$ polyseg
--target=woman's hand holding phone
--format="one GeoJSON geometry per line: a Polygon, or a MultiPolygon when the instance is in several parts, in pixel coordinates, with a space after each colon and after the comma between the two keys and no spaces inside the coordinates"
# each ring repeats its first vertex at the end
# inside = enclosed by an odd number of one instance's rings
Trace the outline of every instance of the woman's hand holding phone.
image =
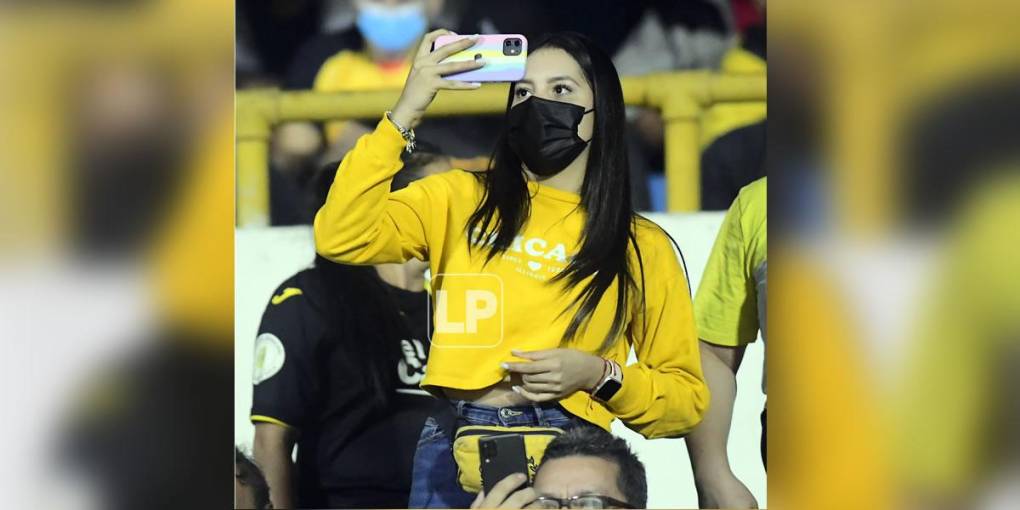
{"type": "Polygon", "coordinates": [[[480,88],[480,83],[466,82],[444,79],[443,76],[481,68],[485,62],[481,60],[441,63],[444,59],[477,43],[478,36],[468,37],[431,51],[435,40],[440,36],[454,33],[444,29],[439,29],[425,35],[417,51],[399,100],[392,110],[391,119],[402,127],[413,128],[419,123],[424,113],[440,89],[457,90],[467,90],[480,88]]]}

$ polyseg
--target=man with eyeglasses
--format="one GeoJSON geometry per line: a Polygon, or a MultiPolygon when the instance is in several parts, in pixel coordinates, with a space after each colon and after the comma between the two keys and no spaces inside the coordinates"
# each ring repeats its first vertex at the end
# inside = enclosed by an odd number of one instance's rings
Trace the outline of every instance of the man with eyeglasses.
{"type": "Polygon", "coordinates": [[[644,466],[624,440],[598,427],[577,427],[568,430],[549,444],[538,469],[532,486],[517,490],[527,481],[527,476],[520,473],[508,477],[496,484],[490,494],[480,493],[470,508],[529,508],[552,509],[567,508],[584,509],[625,508],[645,508],[647,501],[647,484],[644,466]]]}

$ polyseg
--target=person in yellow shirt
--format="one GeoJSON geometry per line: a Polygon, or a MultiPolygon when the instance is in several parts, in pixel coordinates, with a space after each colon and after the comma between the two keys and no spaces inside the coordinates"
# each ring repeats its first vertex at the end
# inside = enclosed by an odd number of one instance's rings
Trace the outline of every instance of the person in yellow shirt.
{"type": "MultiPolygon", "coordinates": [[[[310,41],[295,57],[287,84],[288,89],[333,93],[400,90],[406,80],[416,48],[429,25],[443,10],[444,0],[359,0],[353,3],[356,14],[356,26],[344,32],[321,36],[310,41]]],[[[318,169],[323,163],[339,159],[352,148],[358,137],[371,132],[374,122],[370,119],[329,120],[323,124],[297,121],[282,124],[274,131],[273,164],[287,175],[298,175],[318,169]]],[[[482,116],[429,118],[421,128],[429,139],[438,141],[443,152],[454,157],[460,169],[481,170],[486,167],[489,151],[498,131],[491,127],[494,117],[482,116]]]]}
{"type": "Polygon", "coordinates": [[[1015,394],[1020,382],[1020,272],[1016,263],[1020,255],[1020,230],[1013,224],[1020,215],[1020,171],[1006,163],[999,174],[980,168],[965,168],[976,171],[985,170],[982,182],[972,183],[947,221],[949,226],[935,281],[919,313],[903,371],[893,400],[894,460],[903,492],[903,508],[941,508],[996,507],[995,502],[1015,504],[1020,457],[1016,434],[1020,403],[1015,394]]]}
{"type": "MultiPolygon", "coordinates": [[[[760,12],[763,18],[761,22],[745,28],[740,38],[739,44],[729,49],[723,56],[719,64],[719,72],[731,75],[764,75],[767,71],[766,38],[766,24],[764,18],[766,7],[764,2],[757,2],[755,8],[760,12]]],[[[758,123],[765,119],[768,105],[764,102],[732,102],[714,104],[703,115],[701,125],[701,147],[704,152],[712,143],[725,134],[742,127],[758,123]]]]}
{"type": "Polygon", "coordinates": [[[692,306],[685,275],[670,238],[660,227],[632,212],[623,130],[624,112],[620,80],[608,56],[588,39],[576,34],[553,34],[532,45],[524,78],[511,86],[505,128],[488,171],[476,174],[456,169],[423,179],[391,194],[388,181],[400,168],[400,155],[405,146],[413,148],[414,128],[439,89],[476,89],[478,85],[441,77],[484,66],[484,61],[441,63],[446,57],[472,46],[478,39],[471,37],[429,52],[436,37],[450,32],[440,29],[424,37],[398,103],[343,159],[326,202],[314,220],[314,237],[318,254],[347,265],[401,262],[413,258],[428,261],[432,276],[434,328],[423,388],[448,402],[457,419],[449,427],[437,416],[426,422],[417,448],[412,479],[410,507],[468,507],[474,498],[458,475],[472,467],[458,466],[452,442],[460,425],[551,427],[599,426],[607,431],[615,418],[647,438],[679,436],[693,429],[707,409],[709,394],[702,373],[692,306]],[[639,362],[625,365],[632,347],[639,362]]]}
{"type": "MultiPolygon", "coordinates": [[[[763,339],[766,335],[767,243],[767,178],[760,178],[742,189],[728,211],[719,232],[695,298],[695,314],[702,346],[701,352],[705,375],[713,395],[713,405],[702,422],[686,439],[699,497],[699,505],[703,508],[757,508],[757,503],[748,489],[731,471],[727,454],[727,442],[736,392],[736,375],[747,345],[756,340],[760,329],[763,339]]],[[[763,412],[762,458],[765,462],[765,416],[763,412]]]]}
{"type": "MultiPolygon", "coordinates": [[[[359,0],[354,2],[356,33],[351,37],[340,38],[346,43],[359,42],[317,61],[302,53],[297,56],[295,64],[305,68],[316,68],[311,83],[301,83],[300,89],[310,88],[318,92],[340,92],[394,90],[402,86],[409,70],[414,49],[427,28],[430,18],[436,15],[443,2],[420,0],[359,0]]],[[[336,159],[349,149],[357,138],[369,131],[368,127],[353,121],[332,121],[326,123],[322,132],[317,124],[309,122],[288,122],[277,128],[274,137],[275,162],[282,167],[295,167],[301,161],[317,156],[324,161],[336,159]],[[320,149],[325,149],[326,153],[319,156],[320,149]]],[[[307,70],[294,69],[293,74],[306,74],[307,70]]]]}
{"type": "MultiPolygon", "coordinates": [[[[435,14],[434,6],[427,6],[425,0],[360,0],[354,4],[357,11],[357,27],[365,41],[365,51],[341,51],[325,61],[316,74],[312,89],[321,92],[344,92],[400,89],[409,71],[414,49],[427,28],[429,17],[435,14]]],[[[327,145],[340,147],[344,153],[357,137],[368,131],[367,127],[356,123],[335,121],[325,124],[325,134],[327,145]]]]}

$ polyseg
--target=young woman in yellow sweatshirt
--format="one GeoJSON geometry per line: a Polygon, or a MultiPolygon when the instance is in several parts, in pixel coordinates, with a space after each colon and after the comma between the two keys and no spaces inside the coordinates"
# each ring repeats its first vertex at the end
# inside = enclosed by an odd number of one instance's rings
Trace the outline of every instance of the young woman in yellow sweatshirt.
{"type": "MultiPolygon", "coordinates": [[[[431,51],[435,38],[449,32],[440,29],[425,36],[396,106],[343,158],[327,200],[314,220],[315,247],[321,256],[345,264],[397,263],[413,258],[428,261],[431,268],[435,325],[423,388],[450,401],[461,425],[540,426],[566,427],[592,424],[608,430],[614,417],[648,438],[679,436],[694,428],[708,406],[708,391],[703,379],[688,283],[667,233],[632,210],[624,134],[624,106],[619,78],[608,56],[588,39],[576,34],[553,34],[531,47],[524,78],[510,86],[505,131],[495,149],[489,170],[478,175],[456,169],[420,180],[392,194],[389,182],[400,167],[400,153],[413,142],[413,130],[439,89],[472,89],[479,85],[442,78],[449,74],[480,68],[485,61],[440,63],[447,57],[476,43],[472,37],[431,51]],[[638,362],[627,366],[629,349],[634,349],[638,362]]],[[[475,496],[461,489],[451,447],[452,431],[429,419],[417,444],[410,507],[468,507],[475,496]]]]}

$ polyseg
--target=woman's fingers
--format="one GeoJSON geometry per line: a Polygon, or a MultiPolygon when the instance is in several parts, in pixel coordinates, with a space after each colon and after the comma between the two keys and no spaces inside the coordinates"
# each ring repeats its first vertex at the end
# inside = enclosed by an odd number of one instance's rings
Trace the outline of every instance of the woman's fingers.
{"type": "Polygon", "coordinates": [[[440,84],[436,89],[444,89],[454,91],[463,91],[476,89],[482,85],[475,82],[459,82],[455,80],[440,80],[440,84]]]}
{"type": "Polygon", "coordinates": [[[428,58],[434,62],[438,63],[458,52],[462,51],[475,45],[479,40],[477,36],[469,36],[435,49],[428,58]]]}
{"type": "Polygon", "coordinates": [[[542,373],[530,374],[524,374],[522,377],[522,381],[526,384],[557,383],[561,382],[561,375],[550,372],[540,372],[542,373]]]}
{"type": "Polygon", "coordinates": [[[451,35],[454,33],[445,29],[438,29],[426,34],[423,38],[416,53],[416,56],[420,57],[428,55],[431,51],[436,39],[443,35],[451,35]]]}
{"type": "Polygon", "coordinates": [[[550,393],[559,395],[564,389],[559,374],[547,372],[536,374],[526,374],[522,376],[520,386],[526,390],[533,394],[550,393]]]}
{"type": "Polygon", "coordinates": [[[469,60],[465,61],[449,62],[432,66],[430,69],[438,75],[443,76],[478,69],[485,65],[485,60],[469,60]]]}
{"type": "Polygon", "coordinates": [[[554,367],[549,363],[545,361],[538,361],[536,362],[506,362],[502,364],[502,368],[512,373],[531,374],[536,374],[551,371],[554,367]]]}
{"type": "Polygon", "coordinates": [[[534,394],[547,393],[559,393],[561,389],[561,385],[554,383],[524,383],[521,388],[525,389],[534,394]]]}
{"type": "Polygon", "coordinates": [[[556,349],[549,349],[533,351],[529,351],[511,350],[511,354],[515,356],[534,361],[537,361],[557,356],[564,350],[558,348],[556,349]]]}
{"type": "Polygon", "coordinates": [[[557,393],[547,392],[537,392],[537,393],[529,391],[520,386],[513,386],[513,391],[533,402],[544,402],[557,399],[559,395],[557,393]]]}

